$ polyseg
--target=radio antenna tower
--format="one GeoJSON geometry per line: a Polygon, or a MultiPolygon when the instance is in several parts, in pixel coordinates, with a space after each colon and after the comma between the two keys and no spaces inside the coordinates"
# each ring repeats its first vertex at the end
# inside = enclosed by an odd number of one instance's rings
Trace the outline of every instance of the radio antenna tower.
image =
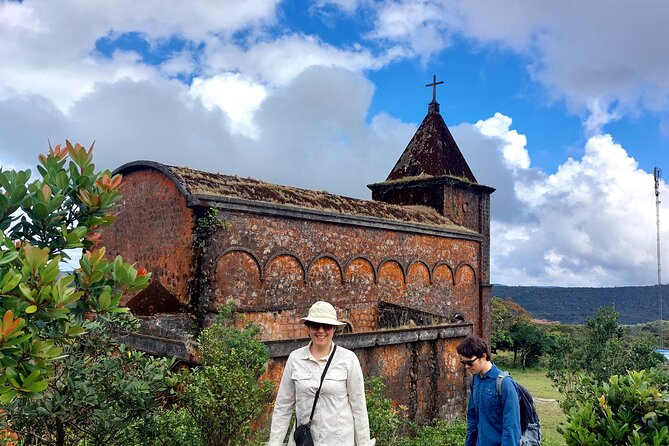
{"type": "Polygon", "coordinates": [[[662,295],[661,272],[660,241],[660,201],[659,197],[660,193],[659,188],[659,184],[662,174],[662,170],[655,166],[654,171],[655,192],[656,200],[656,215],[657,237],[657,266],[658,288],[659,312],[659,348],[664,349],[663,322],[663,317],[662,312],[663,306],[662,295]]]}

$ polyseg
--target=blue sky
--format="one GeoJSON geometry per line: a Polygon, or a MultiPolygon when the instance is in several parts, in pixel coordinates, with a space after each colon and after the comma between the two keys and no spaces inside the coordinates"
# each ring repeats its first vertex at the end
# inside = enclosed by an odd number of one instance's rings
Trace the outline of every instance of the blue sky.
{"type": "MultiPolygon", "coordinates": [[[[662,20],[669,14],[669,4],[659,0],[560,1],[538,0],[495,2],[480,0],[290,0],[195,0],[186,3],[174,0],[83,2],[72,0],[0,0],[0,164],[5,168],[33,167],[37,154],[65,138],[85,144],[95,140],[97,165],[112,169],[128,161],[147,159],[369,199],[367,184],[384,180],[426,113],[433,73],[444,82],[436,92],[442,113],[479,182],[497,188],[493,198],[491,269],[493,282],[514,285],[601,286],[655,284],[657,277],[655,214],[652,169],[656,165],[669,171],[669,39],[662,20]]],[[[668,186],[661,182],[662,241],[669,239],[668,186]]]]}

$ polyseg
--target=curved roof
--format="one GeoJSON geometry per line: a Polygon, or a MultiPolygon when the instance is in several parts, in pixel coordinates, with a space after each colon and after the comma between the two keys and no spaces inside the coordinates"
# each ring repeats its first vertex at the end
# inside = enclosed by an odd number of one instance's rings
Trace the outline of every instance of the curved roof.
{"type": "Polygon", "coordinates": [[[425,206],[400,206],[377,201],[365,200],[336,195],[323,191],[317,191],[269,183],[254,179],[208,172],[185,167],[172,166],[150,161],[135,161],[116,168],[115,173],[127,174],[137,170],[154,169],[162,172],[172,179],[191,205],[196,205],[204,201],[226,201],[226,199],[237,199],[247,202],[264,203],[323,213],[376,219],[418,225],[425,225],[477,237],[477,233],[455,223],[432,208],[425,206]]]}

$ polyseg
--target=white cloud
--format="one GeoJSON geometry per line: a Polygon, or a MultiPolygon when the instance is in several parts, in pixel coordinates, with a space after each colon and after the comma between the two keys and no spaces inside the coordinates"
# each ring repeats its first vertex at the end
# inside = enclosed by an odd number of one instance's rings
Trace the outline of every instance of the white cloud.
{"type": "MultiPolygon", "coordinates": [[[[232,43],[218,39],[211,39],[208,43],[205,54],[207,68],[215,72],[226,71],[240,71],[258,79],[262,79],[272,85],[279,86],[285,85],[309,67],[319,66],[328,67],[339,67],[354,71],[361,71],[366,69],[379,68],[389,60],[375,57],[370,51],[358,46],[346,49],[341,49],[323,42],[316,37],[296,34],[292,34],[271,39],[259,40],[246,49],[232,43]]],[[[394,53],[385,57],[395,57],[394,53]]]]}
{"type": "Polygon", "coordinates": [[[510,128],[512,119],[497,112],[493,117],[480,121],[475,124],[461,124],[452,128],[452,133],[468,163],[479,183],[488,185],[497,189],[491,198],[492,214],[498,219],[505,222],[516,221],[526,216],[519,212],[521,208],[515,189],[516,178],[525,175],[531,175],[531,171],[527,170],[529,163],[526,148],[526,138],[510,128]]]}
{"type": "Polygon", "coordinates": [[[193,79],[190,90],[194,96],[200,98],[205,106],[210,110],[214,107],[218,107],[227,114],[231,122],[231,133],[238,133],[252,138],[257,134],[253,124],[253,115],[267,95],[267,91],[264,87],[237,73],[224,73],[207,79],[198,78],[193,79]]]}
{"type": "Polygon", "coordinates": [[[365,1],[363,0],[314,0],[314,7],[320,9],[329,6],[334,6],[340,9],[349,14],[355,12],[358,7],[365,1]]]}
{"type": "Polygon", "coordinates": [[[378,7],[373,31],[367,36],[372,39],[377,39],[405,46],[410,50],[410,54],[420,56],[424,61],[434,54],[449,46],[450,42],[449,24],[451,17],[444,4],[438,1],[424,1],[402,0],[401,1],[383,2],[378,7]]]}
{"type": "MultiPolygon", "coordinates": [[[[27,0],[21,3],[0,2],[0,59],[4,62],[0,67],[0,98],[6,98],[16,94],[37,94],[43,96],[65,111],[77,100],[94,91],[97,84],[113,82],[123,79],[138,81],[161,77],[156,68],[146,65],[137,53],[117,51],[110,60],[95,54],[96,42],[102,38],[115,38],[127,32],[137,32],[152,44],[175,36],[198,43],[213,35],[228,36],[243,29],[265,26],[274,22],[276,0],[247,1],[243,0],[229,0],[222,2],[199,0],[186,3],[174,0],[151,0],[139,2],[128,0],[112,2],[84,2],[73,0],[27,0]]],[[[187,66],[187,58],[182,54],[163,67],[167,73],[182,70],[187,66]]]]}
{"type": "MultiPolygon", "coordinates": [[[[609,135],[594,135],[588,139],[581,159],[567,159],[552,175],[530,166],[531,162],[526,148],[527,139],[511,127],[512,119],[497,112],[493,117],[473,124],[461,124],[452,128],[452,133],[479,182],[497,188],[491,198],[491,266],[493,282],[514,285],[597,286],[617,286],[633,284],[654,284],[656,277],[656,238],[655,203],[653,175],[640,169],[636,161],[609,135]]],[[[669,226],[664,225],[661,237],[665,244],[669,234],[669,226]]],[[[669,187],[661,182],[661,196],[669,195],[669,187]]],[[[661,215],[669,215],[669,205],[662,204],[661,215]]]]}
{"type": "MultiPolygon", "coordinates": [[[[520,206],[516,211],[525,216],[521,225],[510,225],[496,219],[492,226],[492,262],[497,275],[493,280],[499,283],[574,286],[614,286],[632,283],[652,284],[655,272],[655,213],[652,175],[639,169],[635,160],[608,135],[596,135],[588,140],[583,158],[579,160],[571,159],[561,165],[556,173],[551,175],[539,174],[530,179],[514,174],[515,190],[520,206]]],[[[669,188],[663,183],[663,193],[669,192],[669,188]]]]}
{"type": "Polygon", "coordinates": [[[495,113],[494,117],[484,121],[477,121],[476,126],[482,135],[493,138],[499,138],[504,141],[502,149],[503,159],[510,168],[528,169],[530,165],[530,160],[529,155],[525,147],[527,143],[527,138],[514,130],[510,130],[512,119],[499,113],[495,113]]]}
{"type": "Polygon", "coordinates": [[[584,126],[587,134],[591,135],[600,134],[602,131],[602,127],[609,123],[618,119],[621,117],[621,112],[615,110],[611,111],[608,109],[609,105],[602,105],[603,100],[597,99],[593,99],[588,102],[587,107],[589,112],[586,120],[584,126]]]}
{"type": "Polygon", "coordinates": [[[374,88],[362,75],[339,68],[311,67],[282,88],[270,90],[253,114],[253,124],[257,130],[254,140],[232,130],[234,124],[228,114],[217,106],[206,107],[200,96],[192,94],[188,87],[175,80],[124,80],[111,84],[100,84],[96,90],[75,102],[66,114],[39,96],[26,97],[22,100],[0,100],[0,121],[0,149],[3,161],[18,165],[34,165],[37,154],[47,149],[46,139],[50,138],[53,144],[69,139],[87,145],[96,140],[96,164],[102,168],[114,168],[126,162],[143,159],[231,174],[238,174],[289,185],[322,189],[347,195],[367,198],[371,195],[365,184],[384,180],[415,130],[415,125],[403,123],[384,114],[374,115],[368,123],[367,115],[374,88]]]}

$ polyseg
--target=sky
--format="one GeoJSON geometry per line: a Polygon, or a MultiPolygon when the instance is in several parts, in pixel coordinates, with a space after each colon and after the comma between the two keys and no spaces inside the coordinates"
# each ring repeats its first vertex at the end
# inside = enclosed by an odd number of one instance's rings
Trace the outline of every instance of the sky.
{"type": "MultiPolygon", "coordinates": [[[[372,196],[366,185],[385,180],[427,112],[433,75],[445,83],[436,90],[441,113],[479,182],[497,189],[491,200],[491,282],[509,285],[575,286],[656,285],[658,278],[656,201],[653,168],[669,170],[669,35],[665,25],[669,4],[664,0],[525,0],[503,1],[461,0],[178,0],[0,0],[0,165],[4,169],[35,168],[38,154],[67,139],[87,146],[95,140],[94,154],[97,167],[111,170],[127,162],[143,159],[367,199],[372,196]]],[[[659,181],[662,254],[669,259],[669,189],[664,180],[659,181]]]]}

